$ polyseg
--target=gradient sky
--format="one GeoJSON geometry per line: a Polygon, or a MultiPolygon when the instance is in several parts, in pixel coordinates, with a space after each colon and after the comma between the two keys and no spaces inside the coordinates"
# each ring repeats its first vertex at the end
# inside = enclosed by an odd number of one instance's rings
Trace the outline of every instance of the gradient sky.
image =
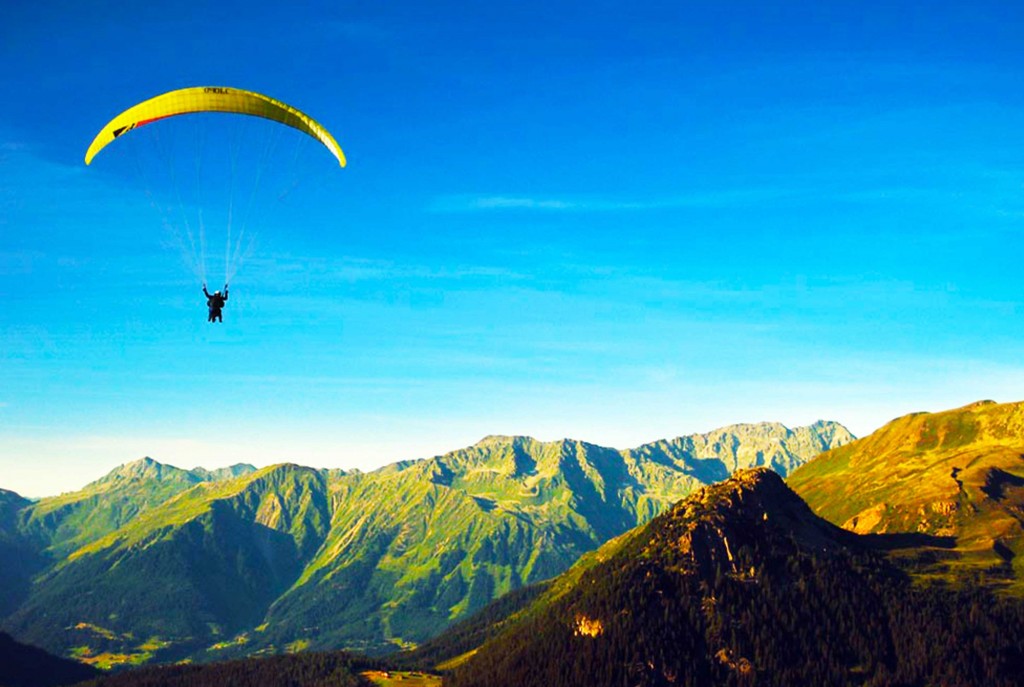
{"type": "MultiPolygon", "coordinates": [[[[981,399],[1024,400],[1021,347],[1024,180],[1024,6],[1008,3],[521,2],[517,3],[222,3],[215,11],[184,3],[43,2],[5,5],[0,35],[0,486],[34,497],[77,488],[117,465],[146,455],[183,467],[290,461],[321,467],[369,467],[458,449],[488,434],[528,434],[544,440],[571,437],[622,448],[738,422],[839,420],[860,436],[907,412],[950,408],[981,399]],[[170,197],[158,180],[135,176],[146,128],[116,141],[87,168],[81,159],[92,137],[112,115],[149,96],[189,85],[228,85],[257,90],[300,107],[333,131],[350,161],[341,171],[326,152],[288,130],[273,156],[277,187],[258,185],[258,243],[233,282],[223,325],[209,326],[197,279],[182,260],[151,201],[170,197]]],[[[203,192],[213,235],[225,185],[213,181],[203,192]]],[[[159,142],[193,151],[162,124],[159,142]]],[[[245,135],[260,138],[269,129],[249,124],[245,135]]]]}

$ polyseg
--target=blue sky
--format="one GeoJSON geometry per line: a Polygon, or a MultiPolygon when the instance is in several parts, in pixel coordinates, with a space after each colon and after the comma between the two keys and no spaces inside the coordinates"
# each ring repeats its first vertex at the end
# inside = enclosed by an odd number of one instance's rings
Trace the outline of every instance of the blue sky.
{"type": "MultiPolygon", "coordinates": [[[[331,3],[149,4],[45,2],[7,7],[0,31],[0,88],[7,95],[0,116],[0,485],[34,497],[76,488],[121,463],[146,455],[180,466],[281,462],[363,468],[445,452],[494,433],[577,438],[621,448],[737,422],[776,420],[793,425],[834,418],[861,435],[906,412],[949,408],[984,398],[1022,400],[1020,263],[1024,222],[1024,10],[1007,3],[676,3],[331,3]],[[170,185],[138,169],[163,165],[147,139],[187,162],[200,146],[209,183],[182,210],[206,204],[210,236],[218,236],[231,169],[205,143],[223,144],[225,118],[156,123],[115,142],[87,168],[81,159],[94,134],[116,113],[159,92],[192,85],[228,85],[257,90],[301,108],[332,130],[350,160],[343,171],[313,141],[248,122],[242,135],[272,151],[271,180],[256,184],[255,248],[234,279],[223,325],[209,326],[198,285],[153,203],[171,202],[170,185]]],[[[239,168],[256,169],[258,147],[237,144],[239,168]]],[[[210,285],[221,278],[211,249],[210,285]]]]}

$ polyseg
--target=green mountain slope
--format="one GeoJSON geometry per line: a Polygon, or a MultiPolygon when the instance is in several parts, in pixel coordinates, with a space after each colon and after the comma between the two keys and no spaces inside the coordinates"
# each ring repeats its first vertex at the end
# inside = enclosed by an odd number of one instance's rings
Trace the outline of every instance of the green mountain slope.
{"type": "Polygon", "coordinates": [[[106,655],[109,661],[140,662],[157,650],[172,647],[186,649],[259,622],[267,606],[297,578],[306,559],[316,551],[328,531],[329,517],[324,476],[318,471],[282,464],[227,482],[201,483],[158,508],[150,508],[126,526],[82,548],[36,580],[32,595],[4,624],[15,635],[40,645],[75,650],[83,659],[106,655]]]}
{"type": "Polygon", "coordinates": [[[931,537],[917,540],[933,546],[908,546],[901,554],[914,560],[923,576],[981,581],[1024,595],[1024,427],[1024,403],[997,404],[988,400],[941,413],[918,413],[898,418],[869,436],[826,453],[813,462],[795,471],[787,482],[821,516],[852,531],[863,533],[905,533],[931,537]]]}
{"type": "Polygon", "coordinates": [[[318,648],[342,646],[370,652],[415,645],[507,592],[563,572],[585,553],[662,511],[691,490],[741,465],[771,465],[784,472],[829,447],[853,439],[845,429],[830,422],[792,431],[776,423],[732,426],[712,433],[652,444],[626,452],[577,441],[540,442],[527,437],[489,436],[474,446],[424,461],[339,482],[332,497],[335,505],[331,534],[298,583],[273,605],[266,618],[267,626],[246,648],[280,648],[290,641],[318,648]]]}
{"type": "Polygon", "coordinates": [[[1016,685],[1024,665],[1024,607],[1017,601],[996,601],[983,592],[951,592],[940,588],[916,589],[901,571],[872,550],[878,540],[846,532],[816,516],[773,472],[762,469],[739,471],[728,481],[700,490],[665,513],[621,539],[606,557],[559,581],[474,652],[466,656],[444,681],[448,686],[595,687],[606,685],[822,685],[913,684],[1016,685]]]}
{"type": "Polygon", "coordinates": [[[588,571],[614,557],[631,541],[646,530],[642,527],[636,527],[608,541],[596,550],[584,554],[566,571],[558,576],[506,594],[412,650],[389,657],[396,665],[431,670],[450,670],[464,663],[477,652],[482,645],[508,629],[538,616],[571,591],[588,571]]]}
{"type": "Polygon", "coordinates": [[[343,645],[377,651],[384,642],[420,642],[451,622],[508,591],[563,571],[581,554],[636,522],[636,516],[618,490],[604,494],[606,484],[629,483],[619,453],[568,441],[545,444],[524,438],[487,439],[476,447],[417,464],[394,474],[364,476],[337,484],[331,535],[298,584],[271,607],[264,642],[294,635],[315,617],[314,633],[300,637],[316,646],[343,645]],[[325,598],[333,598],[334,605],[324,605],[325,598]]]}
{"type": "Polygon", "coordinates": [[[66,512],[61,525],[48,527],[51,554],[76,546],[35,578],[30,595],[2,624],[15,635],[57,651],[107,665],[191,657],[200,660],[219,660],[252,653],[343,648],[377,652],[418,644],[510,590],[562,573],[584,554],[660,512],[705,481],[741,465],[771,465],[782,472],[852,438],[841,426],[828,422],[794,430],[769,423],[739,426],[622,451],[571,440],[541,442],[525,437],[489,437],[471,447],[426,460],[399,463],[368,474],[279,466],[214,482],[198,470],[184,471],[145,461],[133,464],[75,494],[24,508],[19,514],[25,532],[38,537],[40,522],[55,524],[54,512],[66,512]]]}
{"type": "Polygon", "coordinates": [[[196,485],[208,481],[215,481],[254,471],[253,466],[239,465],[212,472],[200,469],[189,471],[162,464],[148,457],[121,466],[110,473],[79,491],[42,499],[24,512],[21,530],[50,556],[59,559],[103,536],[116,530],[143,512],[196,485]]]}

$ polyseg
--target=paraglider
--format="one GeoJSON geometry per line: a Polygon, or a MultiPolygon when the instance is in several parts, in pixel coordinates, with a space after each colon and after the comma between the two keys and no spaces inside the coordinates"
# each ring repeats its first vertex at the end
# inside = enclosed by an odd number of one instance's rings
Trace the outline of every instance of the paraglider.
{"type": "MultiPolygon", "coordinates": [[[[206,287],[207,235],[210,214],[203,215],[204,205],[213,202],[207,197],[184,200],[182,190],[190,191],[172,160],[160,159],[167,171],[168,184],[157,184],[156,193],[149,194],[151,203],[164,214],[164,225],[174,237],[183,258],[203,284],[211,323],[223,321],[222,310],[228,298],[227,284],[248,252],[242,242],[257,186],[267,171],[274,172],[279,165],[270,157],[274,126],[269,127],[270,135],[260,132],[255,141],[264,145],[262,152],[252,153],[239,144],[222,155],[216,148],[207,152],[216,161],[229,157],[231,167],[226,173],[201,181],[199,177],[209,121],[199,118],[200,131],[196,134],[194,159],[189,161],[189,146],[168,144],[159,137],[163,125],[156,127],[152,138],[163,158],[175,153],[186,158],[184,167],[192,167],[197,177],[192,189],[198,195],[216,196],[218,183],[225,186],[224,257],[225,281],[224,291],[208,292],[206,287]],[[249,197],[249,203],[244,212],[235,207],[237,160],[240,147],[243,154],[257,155],[259,159],[249,166],[257,168],[249,197]],[[182,213],[170,218],[171,198],[175,199],[182,213]],[[196,216],[191,221],[185,211],[194,209],[196,216]]],[[[242,120],[257,118],[278,123],[305,134],[300,140],[313,139],[329,152],[342,168],[346,166],[346,158],[338,143],[325,127],[305,113],[283,102],[257,92],[222,86],[199,86],[170,91],[136,104],[120,113],[103,126],[85,152],[85,164],[90,166],[95,157],[109,145],[129,132],[153,123],[187,114],[220,113],[231,115],[247,115],[242,120]]],[[[215,144],[226,138],[234,138],[239,128],[232,123],[227,136],[213,135],[215,144]]],[[[251,249],[253,237],[246,234],[251,249]]]]}
{"type": "Polygon", "coordinates": [[[207,299],[207,305],[209,310],[208,319],[209,323],[218,322],[223,322],[222,313],[222,309],[228,299],[228,284],[225,284],[223,294],[216,290],[214,294],[210,294],[207,290],[205,282],[202,287],[203,292],[207,299]]]}

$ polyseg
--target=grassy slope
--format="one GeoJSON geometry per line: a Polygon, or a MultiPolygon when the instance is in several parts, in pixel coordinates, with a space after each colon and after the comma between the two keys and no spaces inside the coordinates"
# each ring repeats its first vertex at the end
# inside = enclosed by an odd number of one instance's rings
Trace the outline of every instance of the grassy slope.
{"type": "Polygon", "coordinates": [[[58,560],[104,536],[115,531],[142,513],[203,482],[216,481],[252,471],[251,466],[235,466],[212,472],[200,470],[189,471],[158,463],[149,457],[120,466],[103,478],[88,485],[81,490],[39,500],[21,513],[20,530],[42,548],[48,556],[58,560]]]}
{"type": "Polygon", "coordinates": [[[513,589],[560,574],[590,550],[656,515],[718,473],[728,474],[735,466],[770,464],[783,473],[833,444],[851,439],[845,429],[830,422],[796,430],[766,423],[728,427],[716,432],[652,444],[630,451],[619,451],[577,441],[539,442],[527,437],[489,437],[471,447],[397,469],[350,477],[333,484],[334,513],[331,534],[296,586],[274,605],[267,617],[268,625],[245,650],[256,647],[280,649],[288,637],[300,636],[313,647],[339,646],[366,651],[408,647],[419,643],[513,589]]]}
{"type": "Polygon", "coordinates": [[[604,481],[603,466],[592,464],[586,450],[574,444],[543,444],[526,439],[496,440],[434,460],[417,463],[401,471],[349,477],[332,485],[334,513],[330,535],[295,587],[275,604],[268,616],[269,627],[258,639],[262,645],[275,644],[306,627],[314,646],[342,645],[378,651],[381,642],[421,641],[452,621],[527,583],[552,576],[569,566],[579,555],[599,545],[607,535],[636,520],[615,494],[600,494],[604,481]]]}
{"type": "Polygon", "coordinates": [[[160,666],[146,666],[138,669],[121,671],[79,684],[78,687],[192,687],[201,686],[252,687],[276,686],[285,687],[372,687],[373,682],[359,672],[378,667],[374,662],[340,652],[324,653],[305,652],[301,654],[198,665],[184,664],[160,666]]]}
{"type": "Polygon", "coordinates": [[[317,470],[278,465],[232,481],[201,484],[144,513],[124,527],[76,551],[72,556],[37,580],[32,597],[4,623],[14,633],[55,650],[110,663],[143,663],[162,649],[169,658],[189,645],[213,643],[216,637],[259,622],[265,608],[299,576],[304,559],[319,547],[329,523],[323,476],[317,470]]]}
{"type": "Polygon", "coordinates": [[[970,576],[1024,595],[1024,411],[1024,403],[1002,404],[982,402],[940,413],[918,413],[899,418],[869,436],[829,452],[792,473],[787,482],[823,517],[859,533],[912,533],[936,538],[907,541],[926,544],[903,551],[915,558],[935,562],[924,567],[922,573],[950,580],[970,576]]]}
{"type": "Polygon", "coordinates": [[[442,681],[440,676],[414,671],[395,671],[375,670],[373,671],[364,671],[361,675],[379,687],[441,687],[442,681]]]}

